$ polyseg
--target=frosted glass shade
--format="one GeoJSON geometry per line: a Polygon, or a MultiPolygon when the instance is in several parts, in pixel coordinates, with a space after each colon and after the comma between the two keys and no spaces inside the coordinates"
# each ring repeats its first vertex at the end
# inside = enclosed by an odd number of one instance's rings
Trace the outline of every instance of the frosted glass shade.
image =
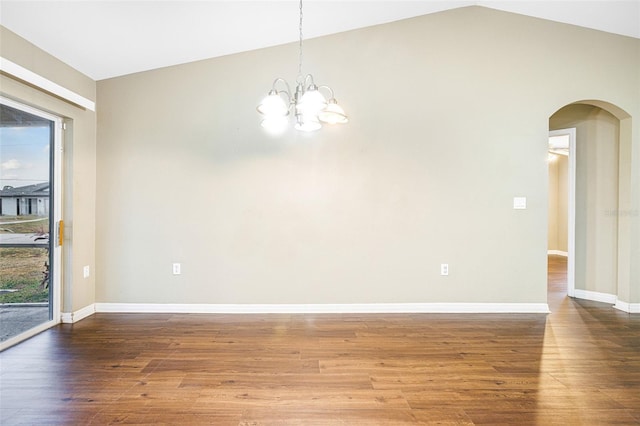
{"type": "Polygon", "coordinates": [[[335,100],[331,100],[325,109],[321,111],[318,115],[319,120],[325,123],[334,124],[343,124],[348,122],[348,119],[342,107],[339,106],[335,100]]]}
{"type": "Polygon", "coordinates": [[[281,115],[277,116],[275,115],[273,116],[269,116],[261,121],[261,126],[270,133],[274,134],[278,134],[284,132],[288,126],[288,117],[281,115]]]}
{"type": "Polygon", "coordinates": [[[273,90],[265,97],[257,108],[258,112],[264,115],[269,117],[274,116],[285,116],[289,114],[288,106],[282,97],[278,95],[278,93],[273,90]]]}
{"type": "Polygon", "coordinates": [[[306,115],[317,115],[321,111],[327,106],[327,102],[323,95],[316,89],[310,87],[303,95],[299,101],[297,107],[299,111],[306,115]]]}

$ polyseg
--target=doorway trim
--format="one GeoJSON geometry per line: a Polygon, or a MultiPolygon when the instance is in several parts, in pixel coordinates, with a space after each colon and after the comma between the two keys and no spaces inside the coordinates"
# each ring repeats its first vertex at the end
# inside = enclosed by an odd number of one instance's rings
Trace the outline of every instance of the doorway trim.
{"type": "Polygon", "coordinates": [[[568,163],[568,198],[567,203],[568,209],[567,226],[568,230],[567,241],[567,295],[570,297],[575,297],[575,219],[576,175],[576,128],[565,128],[567,129],[549,130],[549,137],[558,136],[569,136],[568,163]]]}

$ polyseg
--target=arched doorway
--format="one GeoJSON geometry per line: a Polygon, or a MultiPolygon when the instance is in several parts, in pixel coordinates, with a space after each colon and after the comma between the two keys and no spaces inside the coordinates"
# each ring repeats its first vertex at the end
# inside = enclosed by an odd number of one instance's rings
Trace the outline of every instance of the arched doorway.
{"type": "Polygon", "coordinates": [[[628,300],[630,260],[628,255],[630,246],[628,224],[621,213],[630,202],[630,185],[631,165],[629,152],[631,145],[631,120],[628,114],[614,105],[600,101],[581,101],[561,107],[549,119],[549,130],[576,128],[575,210],[574,236],[575,297],[614,304],[618,308],[625,310],[623,300],[628,300]]]}

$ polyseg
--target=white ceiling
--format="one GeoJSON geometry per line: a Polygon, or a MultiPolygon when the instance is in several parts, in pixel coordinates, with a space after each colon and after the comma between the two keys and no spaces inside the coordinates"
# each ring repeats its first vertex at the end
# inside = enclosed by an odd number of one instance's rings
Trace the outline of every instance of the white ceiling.
{"type": "MultiPolygon", "coordinates": [[[[296,0],[274,1],[221,1],[87,0],[83,1],[55,0],[36,1],[26,0],[0,0],[0,24],[95,80],[99,80],[146,70],[291,42],[298,40],[298,5],[296,0]]],[[[554,0],[468,1],[446,0],[378,1],[354,0],[341,1],[319,0],[304,0],[304,29],[305,39],[464,6],[478,5],[591,28],[632,37],[640,38],[640,0],[554,0]]]]}

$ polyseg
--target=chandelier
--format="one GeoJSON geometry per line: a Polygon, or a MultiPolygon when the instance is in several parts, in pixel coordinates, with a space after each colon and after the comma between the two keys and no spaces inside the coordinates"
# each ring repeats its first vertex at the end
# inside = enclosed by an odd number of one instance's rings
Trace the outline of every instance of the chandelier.
{"type": "Polygon", "coordinates": [[[325,85],[317,86],[311,74],[303,75],[302,70],[303,48],[303,15],[302,0],[299,1],[299,64],[295,92],[292,93],[288,82],[281,78],[275,78],[270,91],[258,106],[257,111],[264,117],[260,124],[267,130],[274,133],[282,132],[289,124],[289,116],[293,115],[296,129],[308,132],[320,129],[323,123],[330,124],[342,124],[349,121],[344,111],[338,104],[330,87],[325,85]],[[322,94],[321,90],[328,91],[329,100],[322,94]]]}

